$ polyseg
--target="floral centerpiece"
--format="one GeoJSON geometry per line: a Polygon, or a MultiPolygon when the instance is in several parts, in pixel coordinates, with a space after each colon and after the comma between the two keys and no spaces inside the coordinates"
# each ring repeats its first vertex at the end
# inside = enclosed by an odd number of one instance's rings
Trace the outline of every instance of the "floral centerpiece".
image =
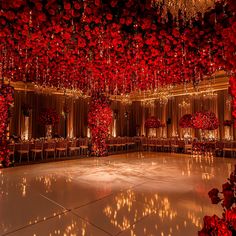
{"type": "Polygon", "coordinates": [[[92,154],[98,156],[102,156],[106,154],[107,150],[106,139],[108,137],[109,129],[110,124],[111,126],[112,120],[112,111],[110,107],[110,102],[108,98],[104,95],[99,93],[95,93],[92,95],[88,116],[88,125],[91,131],[92,141],[92,154]]]}
{"type": "Polygon", "coordinates": [[[193,116],[192,119],[192,127],[197,129],[208,130],[214,130],[218,128],[219,126],[219,121],[215,114],[215,113],[207,111],[208,112],[204,111],[200,112],[196,112],[193,116]]]}
{"type": "Polygon", "coordinates": [[[60,119],[60,115],[55,110],[51,108],[46,108],[48,109],[45,109],[40,113],[39,120],[41,124],[47,126],[45,125],[50,125],[54,126],[55,124],[59,123],[60,119]]]}
{"type": "Polygon", "coordinates": [[[211,216],[205,216],[203,220],[204,221],[204,225],[201,231],[197,232],[199,236],[232,236],[236,235],[236,193],[235,195],[236,187],[236,165],[235,168],[228,179],[227,182],[222,185],[222,189],[221,193],[217,188],[214,188],[208,192],[208,196],[210,197],[212,204],[216,204],[221,203],[221,204],[223,208],[223,213],[221,218],[215,215],[211,216]]]}
{"type": "Polygon", "coordinates": [[[2,85],[0,92],[0,163],[4,166],[9,166],[10,162],[9,157],[9,151],[7,148],[8,141],[7,140],[7,129],[9,120],[10,112],[10,107],[12,106],[14,99],[13,97],[14,93],[14,89],[10,86],[8,86],[2,85]]]}
{"type": "Polygon", "coordinates": [[[233,123],[233,121],[231,120],[224,120],[223,125],[226,126],[231,126],[233,123]]]}
{"type": "Polygon", "coordinates": [[[22,110],[23,116],[28,117],[30,117],[32,109],[32,108],[33,107],[28,104],[24,103],[21,108],[22,110]]]}
{"type": "Polygon", "coordinates": [[[53,109],[52,108],[48,108],[46,109],[40,113],[39,120],[40,123],[45,126],[46,130],[46,137],[51,138],[52,134],[52,126],[53,126],[58,123],[59,123],[60,119],[60,115],[53,109]]]}
{"type": "Polygon", "coordinates": [[[186,114],[184,115],[183,115],[179,121],[179,126],[182,128],[192,128],[192,114],[186,114]]]}
{"type": "Polygon", "coordinates": [[[145,128],[157,128],[161,127],[161,123],[160,120],[153,116],[148,118],[145,120],[145,128]]]}

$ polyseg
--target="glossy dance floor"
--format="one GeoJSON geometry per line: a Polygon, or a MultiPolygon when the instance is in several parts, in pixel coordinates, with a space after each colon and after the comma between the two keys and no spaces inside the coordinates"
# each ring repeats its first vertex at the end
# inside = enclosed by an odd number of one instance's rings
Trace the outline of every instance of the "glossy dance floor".
{"type": "Polygon", "coordinates": [[[4,169],[0,171],[0,235],[24,236],[33,235],[45,236],[49,235],[104,236],[112,235],[127,236],[187,236],[196,235],[201,226],[203,216],[207,214],[220,214],[221,210],[220,206],[211,205],[207,193],[212,187],[220,187],[228,176],[236,162],[236,159],[210,158],[197,158],[186,155],[177,154],[147,153],[132,153],[99,158],[82,159],[4,169]]]}

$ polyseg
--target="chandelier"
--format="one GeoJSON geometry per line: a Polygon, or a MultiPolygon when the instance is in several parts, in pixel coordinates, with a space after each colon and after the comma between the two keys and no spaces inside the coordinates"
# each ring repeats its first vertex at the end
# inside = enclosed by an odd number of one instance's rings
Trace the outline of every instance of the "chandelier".
{"type": "Polygon", "coordinates": [[[149,100],[143,100],[141,104],[145,107],[150,107],[150,108],[155,106],[155,100],[151,99],[149,100]]]}
{"type": "Polygon", "coordinates": [[[121,97],[120,102],[124,105],[131,105],[132,103],[132,101],[129,95],[127,94],[122,96],[121,97]]]}
{"type": "Polygon", "coordinates": [[[215,3],[221,1],[219,0],[152,0],[152,7],[157,8],[158,12],[161,12],[163,17],[167,20],[168,20],[168,12],[170,12],[174,18],[178,20],[180,15],[179,15],[181,12],[181,19],[182,17],[185,21],[185,22],[190,20],[198,15],[198,13],[201,13],[202,15],[206,12],[215,7],[215,3]]]}
{"type": "Polygon", "coordinates": [[[178,104],[180,108],[187,109],[190,107],[190,101],[187,97],[187,99],[183,99],[181,103],[178,104]]]}

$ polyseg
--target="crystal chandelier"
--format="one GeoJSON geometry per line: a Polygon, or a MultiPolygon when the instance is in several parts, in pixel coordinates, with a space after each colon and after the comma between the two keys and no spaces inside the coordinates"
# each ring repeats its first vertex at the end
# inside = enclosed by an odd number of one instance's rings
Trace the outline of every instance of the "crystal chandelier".
{"type": "Polygon", "coordinates": [[[181,103],[178,104],[180,108],[187,109],[190,107],[190,101],[188,97],[187,99],[183,99],[181,103]]]}
{"type": "Polygon", "coordinates": [[[168,17],[168,12],[170,12],[175,19],[179,19],[179,14],[181,11],[181,18],[182,18],[186,21],[191,20],[191,19],[196,17],[198,13],[201,13],[202,15],[206,12],[215,7],[215,3],[221,1],[219,0],[152,0],[152,7],[157,8],[158,12],[162,13],[162,15],[167,21],[168,17]]]}
{"type": "Polygon", "coordinates": [[[121,96],[121,98],[120,102],[125,105],[131,105],[132,103],[132,101],[129,95],[127,94],[123,96],[121,96]]]}
{"type": "Polygon", "coordinates": [[[155,106],[155,100],[151,99],[149,100],[143,100],[141,104],[145,107],[150,107],[150,108],[155,106]]]}
{"type": "Polygon", "coordinates": [[[214,92],[212,88],[208,88],[207,90],[203,92],[203,98],[208,99],[212,99],[217,97],[217,94],[218,93],[214,92]]]}

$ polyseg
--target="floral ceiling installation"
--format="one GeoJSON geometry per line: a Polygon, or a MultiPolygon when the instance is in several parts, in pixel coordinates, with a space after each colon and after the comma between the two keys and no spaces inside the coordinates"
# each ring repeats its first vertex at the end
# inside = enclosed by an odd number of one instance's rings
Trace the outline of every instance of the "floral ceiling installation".
{"type": "Polygon", "coordinates": [[[162,85],[190,82],[196,84],[205,77],[220,69],[232,70],[235,65],[235,58],[232,54],[235,50],[235,23],[232,19],[235,5],[234,0],[229,0],[223,3],[216,3],[216,7],[203,15],[199,13],[195,18],[188,22],[184,21],[181,15],[177,19],[169,13],[164,15],[159,6],[153,6],[152,1],[144,0],[137,1],[133,0],[76,0],[20,0],[14,1],[0,0],[0,61],[3,65],[0,69],[0,74],[8,79],[16,81],[31,81],[38,85],[82,90],[83,94],[91,95],[94,91],[98,91],[113,94],[124,94],[136,90],[152,90],[162,85]],[[222,42],[225,37],[227,42],[222,42]]]}
{"type": "Polygon", "coordinates": [[[13,97],[13,93],[14,91],[12,87],[10,86],[2,86],[0,90],[0,164],[2,164],[4,166],[9,166],[10,162],[9,157],[9,152],[7,148],[7,131],[9,119],[10,112],[10,108],[12,105],[14,100],[13,97]]]}
{"type": "Polygon", "coordinates": [[[98,156],[104,156],[107,152],[106,138],[108,137],[109,131],[109,126],[111,125],[112,121],[112,117],[113,113],[110,107],[110,102],[108,98],[102,94],[96,93],[94,93],[91,99],[88,116],[88,125],[91,131],[92,141],[92,154],[98,156]]]}

